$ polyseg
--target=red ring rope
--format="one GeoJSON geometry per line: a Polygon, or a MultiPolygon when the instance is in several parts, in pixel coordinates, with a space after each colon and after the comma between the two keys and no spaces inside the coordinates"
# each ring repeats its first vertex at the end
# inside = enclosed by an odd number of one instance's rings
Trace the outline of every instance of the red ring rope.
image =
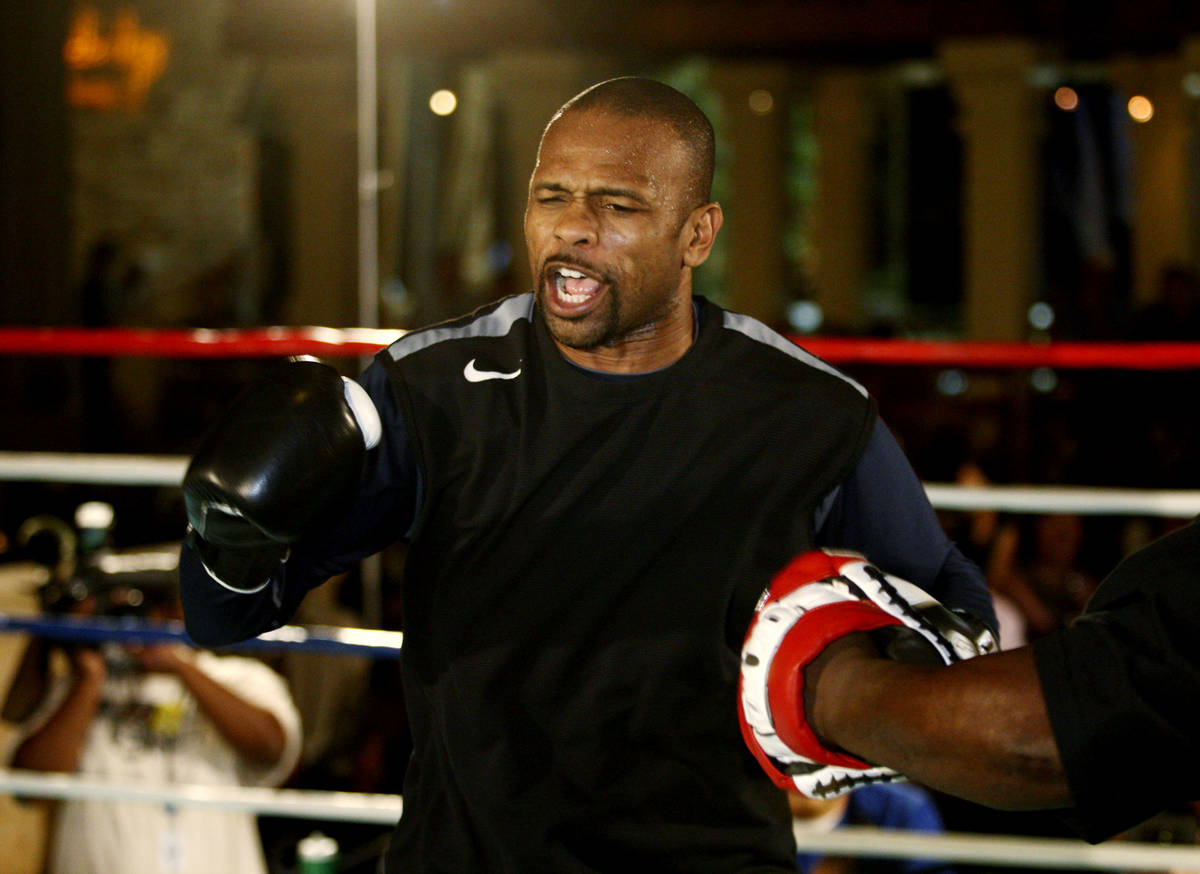
{"type": "Polygon", "coordinates": [[[255,329],[169,329],[44,327],[40,328],[0,328],[0,353],[14,355],[52,355],[196,358],[281,357],[296,355],[335,356],[350,357],[373,354],[404,332],[398,330],[382,331],[309,327],[278,327],[255,329]]]}
{"type": "MultiPolygon", "coordinates": [[[[319,357],[354,357],[370,355],[402,334],[401,330],[342,329],[318,327],[281,327],[246,329],[169,329],[44,327],[38,328],[0,327],[0,355],[119,356],[183,358],[236,358],[311,355],[319,357]]],[[[883,364],[946,367],[1003,368],[1116,369],[1149,370],[1200,369],[1200,342],[1114,343],[1063,342],[1046,343],[941,341],[902,339],[799,337],[793,339],[812,353],[832,363],[883,364]]]]}

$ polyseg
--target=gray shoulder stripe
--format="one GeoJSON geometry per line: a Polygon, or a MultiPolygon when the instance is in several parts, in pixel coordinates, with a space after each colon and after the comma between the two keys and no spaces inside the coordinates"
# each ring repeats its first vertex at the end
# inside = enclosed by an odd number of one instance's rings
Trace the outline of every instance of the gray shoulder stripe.
{"type": "Polygon", "coordinates": [[[839,378],[851,385],[864,397],[869,394],[864,387],[838,370],[790,341],[754,318],[741,314],[725,311],[723,315],[723,327],[743,334],[751,339],[772,347],[810,366],[839,378]]]}
{"type": "Polygon", "coordinates": [[[408,333],[390,345],[387,350],[393,360],[398,360],[436,344],[450,339],[503,336],[508,333],[514,323],[522,319],[531,320],[534,301],[532,292],[509,298],[492,311],[464,324],[440,327],[433,327],[408,333]]]}

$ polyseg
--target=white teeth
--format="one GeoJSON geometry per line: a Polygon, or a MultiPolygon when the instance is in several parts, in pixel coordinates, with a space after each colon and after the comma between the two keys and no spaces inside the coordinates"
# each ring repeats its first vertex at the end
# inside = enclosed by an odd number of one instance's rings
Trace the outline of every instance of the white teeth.
{"type": "Polygon", "coordinates": [[[586,294],[573,294],[565,290],[565,276],[561,274],[556,277],[555,284],[556,290],[560,298],[569,303],[581,303],[588,299],[586,294]]]}
{"type": "Polygon", "coordinates": [[[587,275],[577,270],[561,267],[555,268],[554,285],[559,296],[565,303],[576,304],[585,302],[592,296],[587,293],[571,293],[566,290],[566,281],[570,279],[588,279],[587,275]]]}

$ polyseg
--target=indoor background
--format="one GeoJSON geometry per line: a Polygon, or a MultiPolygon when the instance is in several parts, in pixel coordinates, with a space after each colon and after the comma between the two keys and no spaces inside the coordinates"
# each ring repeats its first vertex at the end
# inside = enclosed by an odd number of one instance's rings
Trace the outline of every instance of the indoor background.
{"type": "MultiPolygon", "coordinates": [[[[596,80],[629,73],[659,77],[691,95],[713,119],[719,140],[716,191],[727,217],[716,252],[698,275],[699,292],[793,335],[1004,341],[1200,341],[1200,150],[1200,6],[1181,0],[842,0],[576,0],[77,0],[0,3],[0,326],[219,328],[300,325],[411,328],[455,315],[530,285],[521,234],[525,192],[542,126],[562,102],[596,80]]],[[[849,365],[844,369],[869,387],[922,478],[939,483],[960,479],[967,462],[993,482],[1200,488],[1194,372],[849,365]]],[[[232,394],[269,361],[0,356],[0,450],[187,453],[232,394]]],[[[115,538],[123,546],[178,538],[185,522],[174,490],[0,482],[0,544],[34,513],[69,516],[79,502],[99,497],[117,507],[115,538]]],[[[1093,518],[1068,537],[1085,572],[1100,576],[1154,527],[1140,520],[1093,518]]],[[[1031,551],[1037,534],[1018,520],[1031,551]]]]}

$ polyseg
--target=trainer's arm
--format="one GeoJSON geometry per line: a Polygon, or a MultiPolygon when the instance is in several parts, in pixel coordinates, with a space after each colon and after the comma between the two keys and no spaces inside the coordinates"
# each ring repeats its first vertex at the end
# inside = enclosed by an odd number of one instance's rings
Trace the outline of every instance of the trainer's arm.
{"type": "Polygon", "coordinates": [[[1045,704],[1031,648],[1023,648],[938,667],[908,664],[881,658],[866,634],[856,634],[831,644],[805,672],[809,720],[821,740],[872,762],[888,765],[912,779],[943,792],[993,807],[1017,809],[1066,807],[1072,800],[1045,704]]]}
{"type": "Polygon", "coordinates": [[[923,668],[880,660],[860,634],[828,646],[806,671],[805,708],[818,736],[863,757],[883,763],[939,789],[998,807],[1071,807],[1064,816],[1087,841],[1103,840],[1149,817],[1166,806],[1195,798],[1200,782],[1200,762],[1194,754],[1200,723],[1195,704],[1200,694],[1200,525],[1195,521],[1129,556],[1102,581],[1081,618],[1023,648],[981,657],[943,668],[923,668]]]}
{"type": "Polygon", "coordinates": [[[201,646],[217,646],[239,641],[285,625],[310,590],[406,535],[411,527],[419,497],[419,475],[386,374],[378,363],[372,363],[358,379],[379,412],[383,432],[379,445],[367,453],[363,478],[346,512],[292,545],[288,559],[279,564],[266,586],[252,593],[237,592],[210,576],[194,547],[186,542],[180,556],[181,595],[188,634],[201,646]]]}
{"type": "Polygon", "coordinates": [[[853,473],[828,495],[817,522],[817,545],[860,552],[880,567],[923,588],[948,607],[963,610],[997,628],[994,610],[983,572],[957,549],[943,530],[922,485],[893,435],[881,419],[877,419],[865,450],[853,473]]]}

